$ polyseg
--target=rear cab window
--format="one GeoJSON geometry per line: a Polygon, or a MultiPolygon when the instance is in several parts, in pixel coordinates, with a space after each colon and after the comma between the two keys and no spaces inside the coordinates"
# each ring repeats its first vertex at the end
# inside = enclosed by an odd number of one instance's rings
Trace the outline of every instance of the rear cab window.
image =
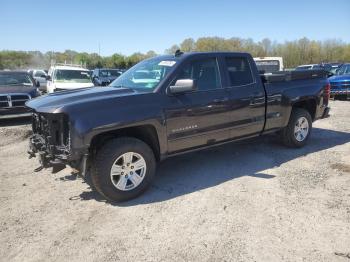
{"type": "Polygon", "coordinates": [[[226,68],[229,80],[229,87],[240,86],[244,86],[249,85],[254,83],[254,79],[250,65],[248,59],[245,57],[226,57],[225,60],[226,68]]]}

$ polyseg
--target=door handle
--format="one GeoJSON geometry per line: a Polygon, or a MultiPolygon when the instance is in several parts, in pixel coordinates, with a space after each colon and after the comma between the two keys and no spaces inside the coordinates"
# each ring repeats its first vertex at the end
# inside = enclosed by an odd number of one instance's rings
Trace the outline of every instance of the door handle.
{"type": "Polygon", "coordinates": [[[251,96],[250,99],[250,106],[254,106],[264,104],[265,102],[265,97],[257,97],[251,96]]]}

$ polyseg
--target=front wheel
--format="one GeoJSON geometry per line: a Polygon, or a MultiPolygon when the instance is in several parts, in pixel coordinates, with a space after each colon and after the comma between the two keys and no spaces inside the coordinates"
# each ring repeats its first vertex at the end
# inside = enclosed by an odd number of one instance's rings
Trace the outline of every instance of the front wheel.
{"type": "Polygon", "coordinates": [[[125,201],[136,197],[145,191],[151,183],[155,175],[156,163],[153,152],[149,146],[142,141],[135,138],[124,137],[111,140],[98,151],[92,168],[91,177],[93,185],[100,194],[110,201],[125,201]]]}
{"type": "Polygon", "coordinates": [[[292,111],[288,125],[281,131],[281,137],[283,142],[286,146],[293,147],[297,148],[302,147],[306,144],[311,132],[312,126],[312,119],[308,111],[300,108],[296,108],[292,111]]]}

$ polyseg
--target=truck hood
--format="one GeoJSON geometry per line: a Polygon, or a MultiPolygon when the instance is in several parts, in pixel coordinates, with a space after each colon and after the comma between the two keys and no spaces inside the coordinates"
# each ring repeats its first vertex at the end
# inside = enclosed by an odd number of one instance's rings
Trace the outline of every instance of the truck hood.
{"type": "Polygon", "coordinates": [[[339,82],[350,81],[350,75],[341,75],[337,76],[333,76],[327,79],[331,82],[339,82]]]}
{"type": "Polygon", "coordinates": [[[135,94],[136,91],[126,88],[102,87],[95,87],[91,88],[77,89],[48,94],[29,101],[25,105],[33,109],[38,112],[57,113],[64,111],[64,108],[76,105],[80,105],[91,102],[101,101],[101,104],[105,100],[113,99],[119,97],[135,94]]]}

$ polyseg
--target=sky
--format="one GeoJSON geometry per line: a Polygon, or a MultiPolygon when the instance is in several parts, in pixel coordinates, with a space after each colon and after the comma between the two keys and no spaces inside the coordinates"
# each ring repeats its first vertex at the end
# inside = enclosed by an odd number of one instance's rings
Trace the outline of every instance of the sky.
{"type": "Polygon", "coordinates": [[[159,55],[174,44],[179,44],[186,38],[191,37],[195,39],[207,36],[251,38],[255,41],[259,41],[266,37],[274,41],[281,42],[293,40],[304,37],[314,40],[339,39],[350,43],[350,0],[311,0],[307,1],[297,0],[286,1],[282,0],[245,0],[241,1],[217,0],[213,1],[205,0],[129,0],[125,1],[111,0],[52,0],[48,1],[38,0],[29,1],[25,0],[0,0],[0,50],[49,51],[62,51],[69,49],[81,52],[95,52],[105,56],[115,53],[129,55],[135,52],[146,52],[153,49],[159,55]]]}

